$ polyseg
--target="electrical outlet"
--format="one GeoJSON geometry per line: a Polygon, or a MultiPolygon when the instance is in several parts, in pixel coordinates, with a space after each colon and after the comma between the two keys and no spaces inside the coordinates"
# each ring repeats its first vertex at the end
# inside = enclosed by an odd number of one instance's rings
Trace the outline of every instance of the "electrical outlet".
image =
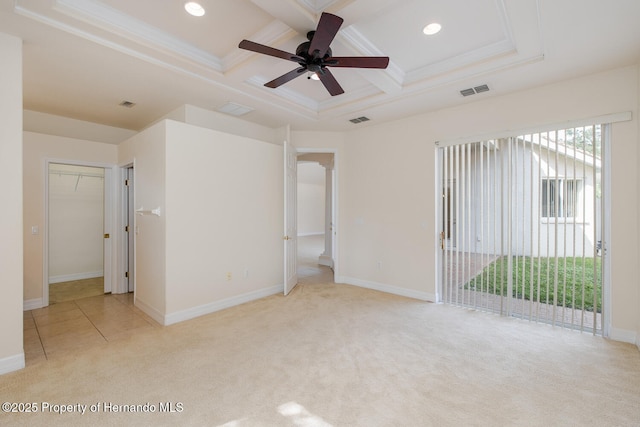
{"type": "Polygon", "coordinates": [[[378,269],[380,270],[382,266],[382,262],[380,261],[378,261],[377,264],[378,269]]]}
{"type": "Polygon", "coordinates": [[[231,272],[227,272],[226,276],[226,280],[228,281],[232,280],[232,274],[231,272]]]}
{"type": "Polygon", "coordinates": [[[248,278],[249,276],[249,269],[245,269],[244,272],[244,278],[248,278]]]}

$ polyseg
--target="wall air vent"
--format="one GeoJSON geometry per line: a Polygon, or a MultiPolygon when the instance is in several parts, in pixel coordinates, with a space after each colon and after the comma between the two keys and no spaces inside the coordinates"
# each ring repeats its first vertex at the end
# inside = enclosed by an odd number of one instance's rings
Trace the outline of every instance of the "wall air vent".
{"type": "Polygon", "coordinates": [[[484,85],[477,86],[473,88],[470,88],[459,91],[464,97],[472,95],[479,93],[486,92],[490,90],[488,86],[489,85],[484,84],[484,85]]]}
{"type": "Polygon", "coordinates": [[[235,116],[240,116],[248,113],[253,110],[253,108],[245,106],[236,103],[230,102],[226,103],[217,110],[220,112],[235,116]]]}
{"type": "Polygon", "coordinates": [[[363,122],[369,121],[370,119],[364,116],[348,120],[355,124],[357,124],[363,122]]]}
{"type": "Polygon", "coordinates": [[[135,106],[136,105],[135,103],[130,101],[124,100],[119,105],[127,108],[131,108],[135,106]]]}

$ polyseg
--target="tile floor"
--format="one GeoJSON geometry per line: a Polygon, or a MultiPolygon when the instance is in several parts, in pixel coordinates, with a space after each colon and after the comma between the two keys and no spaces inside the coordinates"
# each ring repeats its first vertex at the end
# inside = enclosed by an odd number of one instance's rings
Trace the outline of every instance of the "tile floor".
{"type": "Polygon", "coordinates": [[[52,284],[49,285],[49,303],[52,304],[79,299],[92,296],[104,295],[104,277],[97,277],[95,278],[78,280],[52,284]]]}
{"type": "Polygon", "coordinates": [[[89,347],[105,345],[112,341],[125,338],[152,328],[161,326],[133,305],[133,293],[116,295],[106,294],[53,304],[47,307],[24,312],[24,345],[26,365],[34,364],[89,347]]]}
{"type": "MultiPolygon", "coordinates": [[[[73,299],[52,304],[47,307],[24,312],[24,345],[26,364],[31,365],[72,353],[79,350],[95,346],[107,346],[109,342],[122,339],[157,328],[163,327],[133,305],[133,293],[127,294],[104,294],[87,297],[82,294],[77,294],[73,299]]],[[[329,268],[317,264],[318,256],[324,251],[324,236],[309,236],[299,238],[298,267],[299,283],[306,284],[333,283],[333,271],[329,268]]],[[[73,298],[67,294],[64,298],[73,298]]]]}

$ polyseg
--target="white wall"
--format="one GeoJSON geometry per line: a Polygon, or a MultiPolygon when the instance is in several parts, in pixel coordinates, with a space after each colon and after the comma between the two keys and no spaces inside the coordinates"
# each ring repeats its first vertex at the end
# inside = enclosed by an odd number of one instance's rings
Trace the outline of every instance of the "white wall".
{"type": "Polygon", "coordinates": [[[283,155],[281,146],[166,119],[120,145],[119,164],[134,163],[135,206],[147,210],[160,208],[161,216],[136,215],[136,304],[162,324],[170,324],[278,292],[283,291],[283,245],[282,241],[283,195],[283,155]]]}
{"type": "Polygon", "coordinates": [[[55,283],[103,276],[104,192],[104,169],[100,168],[61,164],[49,164],[49,222],[48,226],[49,238],[49,283],[55,283]]]}
{"type": "Polygon", "coordinates": [[[281,129],[274,129],[244,120],[243,118],[201,108],[189,104],[183,105],[154,122],[151,126],[164,120],[171,120],[218,131],[233,135],[242,136],[279,145],[283,144],[281,129]]]}
{"type": "Polygon", "coordinates": [[[118,146],[118,164],[123,165],[134,164],[134,185],[135,209],[150,210],[160,208],[162,216],[148,215],[136,215],[134,224],[135,236],[135,304],[161,324],[167,307],[166,286],[166,224],[167,220],[165,198],[166,176],[166,122],[163,121],[141,132],[118,146]]]}
{"type": "Polygon", "coordinates": [[[18,38],[0,33],[0,56],[2,60],[0,72],[0,178],[3,182],[2,201],[3,207],[0,211],[0,283],[2,294],[0,302],[0,374],[24,368],[22,297],[23,263],[23,249],[22,232],[23,228],[22,175],[22,41],[18,38]]]}
{"type": "Polygon", "coordinates": [[[283,157],[282,146],[181,123],[169,121],[167,125],[167,179],[166,184],[167,234],[167,324],[228,306],[240,302],[283,291],[283,157]]]}
{"type": "Polygon", "coordinates": [[[61,136],[69,138],[112,144],[118,144],[138,133],[132,130],[119,128],[50,114],[28,110],[24,110],[24,123],[23,130],[30,132],[51,135],[61,136]]]}
{"type": "Polygon", "coordinates": [[[325,230],[325,202],[326,196],[325,187],[326,169],[315,162],[298,162],[297,185],[297,216],[298,236],[302,235],[323,234],[325,230]]]}
{"type": "Polygon", "coordinates": [[[635,341],[638,328],[638,239],[629,236],[638,237],[638,92],[638,67],[628,67],[508,95],[492,97],[460,106],[355,131],[347,134],[345,179],[342,186],[343,228],[341,254],[344,280],[367,285],[384,285],[389,289],[416,295],[436,296],[436,258],[437,236],[435,212],[435,142],[473,136],[485,136],[510,130],[529,129],[533,127],[627,111],[633,111],[633,121],[613,124],[612,165],[612,232],[610,249],[612,285],[612,338],[635,341]]]}
{"type": "Polygon", "coordinates": [[[117,160],[117,153],[118,147],[116,145],[29,132],[23,132],[24,143],[23,148],[24,232],[22,237],[24,241],[24,294],[25,306],[38,307],[42,302],[44,249],[45,217],[45,189],[46,159],[55,159],[63,161],[108,164],[115,164],[117,160]],[[30,229],[36,225],[40,230],[39,234],[33,235],[30,229]]]}

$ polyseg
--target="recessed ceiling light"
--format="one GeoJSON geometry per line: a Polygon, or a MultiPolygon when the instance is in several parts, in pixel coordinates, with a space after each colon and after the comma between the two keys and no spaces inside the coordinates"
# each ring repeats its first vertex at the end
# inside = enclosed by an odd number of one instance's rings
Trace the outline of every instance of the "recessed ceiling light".
{"type": "Polygon", "coordinates": [[[190,14],[194,16],[199,17],[203,16],[205,14],[205,10],[204,9],[199,3],[195,2],[187,2],[184,7],[186,11],[190,14]]]}
{"type": "Polygon", "coordinates": [[[423,32],[424,34],[428,35],[432,35],[436,34],[441,30],[442,26],[438,23],[434,22],[429,24],[424,27],[423,32]]]}

